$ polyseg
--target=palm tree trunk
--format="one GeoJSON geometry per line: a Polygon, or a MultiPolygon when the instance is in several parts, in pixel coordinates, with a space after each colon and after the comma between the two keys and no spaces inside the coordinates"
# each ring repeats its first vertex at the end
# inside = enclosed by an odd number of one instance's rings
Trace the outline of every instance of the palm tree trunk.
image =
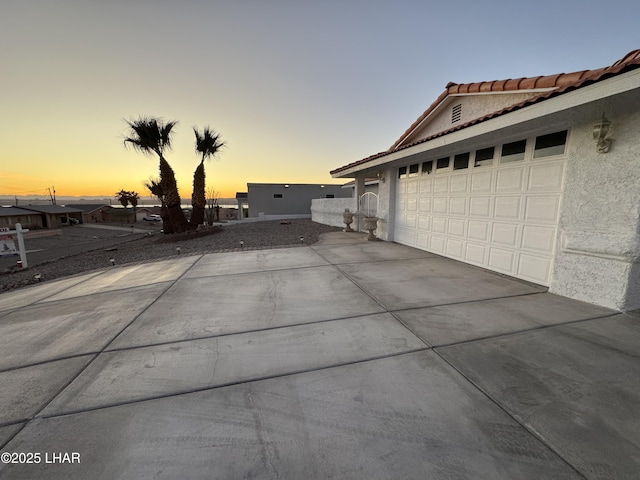
{"type": "Polygon", "coordinates": [[[160,215],[163,222],[163,233],[168,234],[175,233],[173,226],[170,219],[168,209],[165,202],[162,200],[161,205],[160,215]]]}
{"type": "Polygon", "coordinates": [[[171,225],[175,233],[182,233],[188,229],[189,225],[183,212],[181,206],[181,201],[178,190],[174,172],[168,162],[162,156],[160,159],[160,179],[171,225]]]}
{"type": "Polygon", "coordinates": [[[205,195],[205,177],[204,162],[201,162],[195,171],[194,175],[192,199],[192,209],[191,224],[192,228],[197,228],[198,225],[204,223],[206,202],[205,195]]]}

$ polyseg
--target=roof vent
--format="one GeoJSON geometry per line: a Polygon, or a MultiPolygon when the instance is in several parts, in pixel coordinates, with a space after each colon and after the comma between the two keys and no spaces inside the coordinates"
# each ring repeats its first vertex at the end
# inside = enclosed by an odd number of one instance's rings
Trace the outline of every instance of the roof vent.
{"type": "Polygon", "coordinates": [[[461,121],[462,105],[460,104],[456,105],[452,108],[452,113],[451,122],[452,124],[461,121]]]}

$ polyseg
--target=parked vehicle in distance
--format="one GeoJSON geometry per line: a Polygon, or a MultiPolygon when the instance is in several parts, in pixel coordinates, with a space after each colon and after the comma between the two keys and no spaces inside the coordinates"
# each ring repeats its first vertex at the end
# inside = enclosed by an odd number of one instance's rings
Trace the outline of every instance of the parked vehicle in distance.
{"type": "Polygon", "coordinates": [[[161,221],[161,219],[160,215],[154,214],[150,215],[148,215],[143,217],[143,221],[153,221],[151,222],[161,221]]]}

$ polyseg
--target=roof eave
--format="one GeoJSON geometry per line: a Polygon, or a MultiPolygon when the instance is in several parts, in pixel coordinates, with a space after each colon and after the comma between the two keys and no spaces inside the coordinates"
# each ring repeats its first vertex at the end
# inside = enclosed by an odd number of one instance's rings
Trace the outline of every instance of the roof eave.
{"type": "Polygon", "coordinates": [[[348,165],[330,172],[333,178],[353,178],[360,172],[373,169],[405,157],[462,141],[497,130],[529,121],[536,118],[566,110],[628,91],[640,88],[640,67],[630,71],[548,98],[541,99],[530,105],[518,108],[512,111],[508,108],[496,113],[492,117],[479,121],[473,121],[459,127],[454,130],[430,137],[413,145],[373,155],[370,161],[357,162],[353,166],[348,165]]]}

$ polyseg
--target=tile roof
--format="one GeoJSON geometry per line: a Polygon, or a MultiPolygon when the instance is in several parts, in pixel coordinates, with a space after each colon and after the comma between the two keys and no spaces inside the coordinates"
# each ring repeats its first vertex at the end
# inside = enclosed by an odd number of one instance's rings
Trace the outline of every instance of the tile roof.
{"type": "Polygon", "coordinates": [[[640,49],[629,53],[609,67],[592,70],[587,70],[576,72],[534,77],[462,84],[448,83],[445,90],[403,134],[389,149],[344,166],[330,172],[334,174],[398,151],[468,127],[568,92],[635,69],[640,67],[640,49]],[[541,93],[533,97],[495,112],[491,113],[409,144],[400,146],[401,142],[431,113],[435,110],[440,103],[450,95],[465,93],[501,92],[534,89],[546,89],[541,93]]]}

